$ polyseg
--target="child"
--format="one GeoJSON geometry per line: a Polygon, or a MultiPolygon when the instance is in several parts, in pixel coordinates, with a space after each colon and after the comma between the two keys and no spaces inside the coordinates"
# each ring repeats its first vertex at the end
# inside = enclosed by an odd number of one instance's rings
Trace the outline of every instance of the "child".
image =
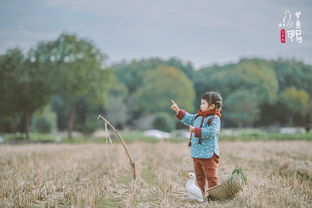
{"type": "Polygon", "coordinates": [[[189,144],[191,150],[191,154],[193,161],[194,169],[197,183],[201,189],[204,196],[205,192],[205,184],[206,178],[208,181],[208,188],[218,185],[217,171],[217,167],[219,162],[219,152],[218,141],[220,133],[220,122],[222,102],[222,98],[219,93],[215,92],[208,92],[202,95],[200,109],[198,114],[191,114],[186,112],[178,107],[177,104],[172,101],[173,103],[171,107],[177,113],[176,116],[181,122],[189,127],[189,131],[191,132],[191,136],[189,144]]]}

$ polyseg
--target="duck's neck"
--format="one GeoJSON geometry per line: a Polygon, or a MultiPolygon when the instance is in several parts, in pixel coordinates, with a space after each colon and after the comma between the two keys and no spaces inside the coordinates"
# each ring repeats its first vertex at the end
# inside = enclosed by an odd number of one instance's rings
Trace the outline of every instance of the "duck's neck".
{"type": "Polygon", "coordinates": [[[186,182],[190,184],[195,183],[195,179],[193,178],[191,178],[186,182]]]}

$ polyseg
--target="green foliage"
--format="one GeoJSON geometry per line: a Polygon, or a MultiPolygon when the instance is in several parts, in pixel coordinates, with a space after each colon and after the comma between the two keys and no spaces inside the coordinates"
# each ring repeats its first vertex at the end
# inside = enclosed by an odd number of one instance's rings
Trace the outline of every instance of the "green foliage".
{"type": "MultiPolygon", "coordinates": [[[[240,81],[239,84],[243,86],[243,89],[247,89],[251,92],[257,95],[259,104],[265,102],[274,103],[277,98],[278,86],[278,82],[274,70],[268,61],[263,60],[259,59],[242,59],[234,68],[230,73],[229,76],[233,76],[234,79],[238,79],[240,81]]],[[[241,87],[237,86],[238,90],[241,87]]]]}
{"type": "MultiPolygon", "coordinates": [[[[237,141],[247,142],[254,141],[261,141],[263,142],[276,140],[274,141],[312,141],[312,133],[298,134],[284,134],[276,132],[269,132],[262,130],[262,131],[251,129],[246,132],[246,130],[235,129],[236,135],[231,134],[229,135],[222,134],[222,129],[221,132],[221,141],[231,141],[229,142],[237,141]]],[[[30,138],[28,141],[23,133],[15,133],[13,134],[0,134],[4,141],[4,143],[32,142],[36,142],[75,143],[106,143],[105,138],[91,137],[74,137],[73,139],[63,138],[57,135],[53,134],[34,133],[30,133],[30,138]]],[[[123,137],[126,143],[143,142],[156,143],[161,140],[151,137],[145,136],[143,131],[120,131],[121,136],[123,137]]],[[[181,143],[180,142],[187,144],[188,138],[177,137],[173,137],[165,142],[181,143]]],[[[122,143],[118,138],[113,136],[113,143],[122,143]]]]}
{"type": "Polygon", "coordinates": [[[307,92],[308,92],[311,98],[312,94],[312,65],[308,65],[294,60],[286,60],[280,59],[276,61],[271,61],[271,65],[272,65],[276,75],[276,77],[279,83],[279,91],[281,92],[285,91],[285,89],[290,87],[291,86],[296,88],[297,89],[303,89],[307,92]]]}
{"type": "Polygon", "coordinates": [[[121,96],[115,96],[111,95],[113,96],[109,96],[107,105],[105,109],[106,109],[105,117],[110,121],[112,125],[119,129],[123,127],[128,119],[129,117],[128,112],[128,108],[123,99],[121,96]]]}
{"type": "Polygon", "coordinates": [[[14,116],[21,118],[22,127],[21,130],[25,132],[28,137],[31,116],[33,112],[47,104],[52,93],[51,81],[48,79],[51,75],[51,71],[46,68],[42,68],[40,64],[36,64],[31,61],[29,54],[25,56],[20,49],[15,49],[7,50],[5,54],[0,56],[0,92],[1,96],[0,105],[1,105],[0,112],[0,118],[6,118],[14,116]]]}
{"type": "Polygon", "coordinates": [[[191,80],[193,79],[194,73],[195,71],[191,63],[189,62],[184,62],[177,58],[170,58],[165,64],[176,68],[184,72],[185,75],[191,80]]]}
{"type": "Polygon", "coordinates": [[[52,127],[51,123],[46,119],[48,118],[40,117],[36,119],[33,119],[33,123],[34,129],[33,131],[36,131],[42,133],[48,133],[52,131],[52,127]]]}
{"type": "Polygon", "coordinates": [[[146,72],[155,70],[162,65],[171,66],[176,68],[182,72],[190,79],[193,77],[194,71],[193,66],[188,62],[186,63],[176,58],[172,58],[166,61],[158,58],[152,58],[148,59],[143,59],[139,61],[135,60],[129,63],[123,62],[116,64],[112,66],[119,80],[126,86],[129,91],[129,95],[135,93],[142,85],[144,81],[145,74],[146,72]]]}
{"type": "Polygon", "coordinates": [[[163,131],[170,132],[175,129],[175,123],[170,116],[166,113],[157,113],[156,115],[155,113],[154,119],[152,123],[153,128],[163,131]]]}
{"type": "Polygon", "coordinates": [[[231,177],[230,175],[230,180],[232,180],[233,176],[233,174],[238,174],[241,178],[244,184],[247,184],[248,180],[247,179],[246,172],[245,174],[246,169],[240,168],[237,166],[233,171],[231,177]]]}
{"type": "Polygon", "coordinates": [[[5,116],[11,116],[15,114],[21,115],[26,114],[30,114],[47,103],[52,91],[50,83],[45,80],[51,73],[47,70],[41,69],[38,65],[34,64],[26,57],[24,55],[20,49],[10,49],[5,54],[0,56],[0,84],[1,102],[0,115],[5,116]]]}
{"type": "Polygon", "coordinates": [[[91,114],[86,115],[86,117],[83,122],[77,124],[76,130],[80,131],[85,134],[92,134],[95,130],[103,127],[103,124],[99,122],[96,118],[97,118],[98,114],[94,113],[89,113],[91,114]]]}
{"type": "MultiPolygon", "coordinates": [[[[268,122],[264,122],[269,119],[284,125],[288,124],[289,125],[304,126],[312,120],[312,108],[311,104],[307,106],[305,111],[299,106],[303,106],[300,104],[296,104],[291,107],[288,103],[289,99],[285,99],[286,97],[290,97],[286,94],[291,94],[289,88],[301,89],[308,93],[310,101],[311,103],[312,91],[312,65],[308,65],[298,61],[292,60],[286,60],[280,59],[276,61],[271,61],[271,65],[272,65],[279,83],[279,99],[276,104],[267,106],[268,105],[263,106],[263,109],[269,108],[272,109],[277,109],[264,118],[263,115],[260,119],[263,125],[267,125],[268,122]],[[288,91],[285,95],[286,89],[288,91]],[[287,114],[284,112],[288,111],[287,114]],[[280,95],[284,94],[283,96],[280,95]]],[[[307,96],[302,94],[302,99],[306,99],[307,96]]],[[[292,91],[296,94],[295,91],[295,90],[292,91]]]]}
{"type": "Polygon", "coordinates": [[[35,112],[32,118],[32,124],[31,129],[33,132],[46,133],[56,133],[57,131],[57,122],[56,113],[52,111],[51,112],[51,107],[52,106],[48,105],[46,107],[39,111],[35,112]]]}
{"type": "Polygon", "coordinates": [[[263,131],[253,130],[249,132],[240,132],[240,129],[235,129],[235,134],[222,134],[222,131],[221,134],[221,140],[224,141],[247,141],[245,142],[252,141],[270,141],[274,140],[279,141],[288,141],[303,140],[312,141],[312,133],[306,133],[302,134],[298,133],[294,134],[287,134],[276,132],[271,132],[263,131]]]}
{"type": "Polygon", "coordinates": [[[62,107],[60,113],[67,113],[65,115],[68,119],[68,127],[70,133],[75,123],[77,109],[82,99],[84,99],[97,105],[105,105],[108,92],[112,84],[110,80],[113,76],[112,69],[103,70],[103,65],[106,59],[106,55],[101,52],[91,41],[84,39],[79,39],[76,35],[62,34],[57,40],[48,42],[40,43],[35,50],[31,51],[32,59],[36,62],[43,63],[54,72],[52,78],[54,91],[60,101],[61,99],[62,107]]]}
{"type": "Polygon", "coordinates": [[[40,43],[35,50],[31,51],[32,58],[37,62],[46,64],[44,65],[55,71],[52,78],[54,81],[54,85],[55,92],[63,97],[68,103],[75,103],[79,96],[84,95],[91,99],[95,102],[100,104],[104,102],[105,94],[103,91],[108,85],[104,81],[108,81],[111,75],[111,71],[103,70],[103,64],[106,59],[106,55],[101,52],[92,42],[85,39],[79,39],[76,35],[62,34],[57,40],[53,41],[40,43]]]}
{"type": "Polygon", "coordinates": [[[114,64],[111,68],[105,67],[107,56],[99,50],[92,41],[80,38],[75,35],[63,33],[55,40],[40,43],[25,54],[18,48],[8,50],[0,56],[0,131],[5,132],[27,131],[30,122],[32,131],[39,132],[55,131],[55,122],[51,120],[49,116],[38,114],[40,110],[50,103],[56,115],[58,129],[63,130],[68,128],[90,133],[101,126],[95,119],[99,113],[104,113],[113,124],[120,128],[129,126],[142,130],[151,127],[152,115],[156,113],[167,113],[171,120],[175,119],[170,107],[172,99],[176,101],[180,107],[192,113],[198,109],[201,95],[208,91],[217,91],[224,97],[224,105],[222,117],[223,126],[264,126],[273,124],[282,125],[305,125],[312,120],[311,100],[312,96],[312,66],[295,60],[284,60],[242,59],[237,63],[205,67],[195,71],[191,63],[175,58],[165,60],[158,58],[152,58],[114,64]]]}
{"type": "Polygon", "coordinates": [[[17,115],[12,115],[14,116],[6,117],[0,117],[0,132],[7,133],[11,133],[16,132],[17,128],[18,129],[20,121],[20,117],[17,115]]]}
{"type": "MultiPolygon", "coordinates": [[[[196,72],[193,80],[197,96],[196,105],[199,105],[200,96],[207,91],[216,91],[220,92],[224,99],[225,106],[224,107],[223,121],[226,126],[237,126],[237,122],[247,126],[256,125],[269,125],[278,122],[282,126],[288,118],[285,117],[285,108],[279,95],[289,86],[293,86],[299,89],[303,89],[308,93],[312,92],[311,84],[312,78],[312,67],[299,62],[278,60],[279,61],[268,61],[261,59],[242,59],[236,64],[229,64],[222,66],[215,65],[210,67],[202,68],[196,72]],[[243,122],[233,120],[236,117],[243,119],[243,122]],[[235,98],[238,94],[242,100],[235,98]],[[247,111],[243,107],[239,108],[239,106],[245,106],[247,111]],[[234,112],[238,110],[242,110],[242,112],[234,112]]],[[[304,120],[302,115],[297,114],[293,116],[296,118],[295,123],[299,124],[304,120]]]]}
{"type": "Polygon", "coordinates": [[[193,81],[195,87],[196,95],[196,100],[195,102],[196,106],[200,106],[200,99],[203,94],[208,91],[216,91],[220,93],[225,99],[228,94],[230,94],[236,86],[235,81],[239,82],[238,81],[237,79],[233,79],[233,77],[228,75],[228,73],[232,70],[235,65],[233,64],[227,64],[229,65],[220,66],[216,65],[209,67],[202,68],[195,72],[194,78],[193,81]]]}
{"type": "Polygon", "coordinates": [[[32,118],[32,120],[31,131],[34,132],[45,133],[49,133],[54,131],[55,132],[56,128],[55,130],[56,124],[56,119],[54,124],[46,117],[42,116],[36,116],[32,118]]]}
{"type": "Polygon", "coordinates": [[[170,105],[170,99],[174,99],[178,98],[177,102],[184,107],[189,108],[186,110],[193,110],[194,95],[188,96],[186,94],[182,100],[179,91],[176,96],[176,91],[186,89],[186,93],[189,93],[188,87],[193,89],[190,91],[194,91],[191,82],[189,78],[193,77],[194,71],[193,67],[190,63],[184,62],[176,58],[172,58],[168,60],[164,60],[157,58],[151,58],[149,59],[135,60],[129,63],[123,62],[113,65],[112,67],[120,82],[125,86],[128,91],[127,96],[124,102],[128,109],[127,111],[129,116],[127,124],[131,125],[138,129],[146,129],[150,124],[147,114],[158,112],[169,112],[173,115],[168,105],[170,105]],[[165,74],[160,72],[160,77],[157,77],[159,72],[159,68],[164,68],[172,68],[179,72],[175,72],[167,78],[164,78],[165,74]],[[155,89],[158,92],[157,99],[151,98],[158,103],[147,101],[146,98],[150,98],[148,95],[150,91],[154,91],[155,89]],[[178,82],[175,84],[167,84],[167,81],[162,81],[161,79],[171,80],[172,82],[176,82],[173,78],[174,73],[178,73],[178,82]],[[146,122],[142,127],[141,122],[146,119],[146,122]],[[185,80],[186,84],[179,82],[185,80]],[[183,79],[179,79],[180,75],[182,75],[183,79]],[[172,86],[174,88],[167,88],[172,86]]]}
{"type": "Polygon", "coordinates": [[[180,106],[186,109],[191,111],[193,110],[194,90],[191,81],[180,71],[173,67],[166,66],[162,66],[153,71],[151,71],[145,74],[144,81],[141,88],[136,91],[134,95],[135,107],[139,110],[137,111],[154,113],[157,112],[167,112],[172,114],[172,110],[170,108],[171,103],[170,100],[172,99],[176,101],[180,106]]]}
{"type": "Polygon", "coordinates": [[[264,103],[275,103],[277,99],[278,83],[273,69],[269,62],[259,59],[242,59],[238,64],[230,64],[223,66],[214,66],[200,69],[195,73],[194,81],[197,98],[196,103],[199,107],[200,96],[207,91],[218,91],[222,96],[225,104],[223,109],[226,113],[223,117],[223,121],[227,124],[231,124],[231,126],[253,125],[255,121],[259,118],[260,106],[264,103]]]}
{"type": "MultiPolygon", "coordinates": [[[[117,96],[123,98],[121,99],[126,99],[129,94],[128,89],[118,78],[115,74],[116,73],[112,73],[110,76],[109,83],[110,84],[108,88],[109,88],[108,93],[109,91],[109,96],[117,96]]],[[[112,69],[109,70],[112,71],[112,69]]]]}
{"type": "MultiPolygon", "coordinates": [[[[70,111],[68,104],[62,97],[56,94],[51,96],[51,105],[53,112],[55,112],[57,116],[57,125],[58,129],[66,129],[68,125],[68,121],[69,109],[70,111]]],[[[80,114],[79,118],[83,117],[80,114]]],[[[78,102],[81,104],[82,102],[83,101],[78,102]]],[[[80,112],[81,114],[81,111],[80,112]]]]}
{"type": "Polygon", "coordinates": [[[294,126],[294,120],[296,115],[302,117],[304,117],[309,112],[309,108],[308,106],[310,98],[308,93],[304,90],[302,89],[298,90],[294,87],[287,87],[280,95],[280,100],[279,104],[284,107],[287,112],[288,112],[286,118],[288,119],[288,123],[286,123],[290,126],[294,126]]]}
{"type": "Polygon", "coordinates": [[[200,96],[207,91],[218,91],[225,97],[233,93],[233,90],[243,90],[245,89],[253,93],[258,94],[258,102],[268,101],[273,103],[277,97],[278,87],[278,82],[276,78],[275,73],[270,63],[264,60],[258,59],[242,59],[239,63],[235,64],[230,64],[223,66],[214,66],[206,68],[199,69],[196,73],[195,79],[194,81],[196,89],[196,93],[200,96]]]}
{"type": "Polygon", "coordinates": [[[49,142],[58,142],[56,141],[56,137],[54,134],[36,133],[30,133],[30,137],[28,140],[25,136],[25,134],[21,133],[14,133],[12,134],[5,134],[4,137],[4,142],[7,143],[17,143],[22,142],[20,143],[35,142],[40,142],[44,143],[49,142]]]}
{"type": "Polygon", "coordinates": [[[299,112],[300,114],[304,114],[306,111],[307,106],[309,102],[309,95],[306,91],[302,89],[298,90],[294,87],[288,87],[290,88],[286,88],[281,94],[281,100],[285,106],[289,109],[289,112],[293,112],[294,113],[299,112]]]}
{"type": "Polygon", "coordinates": [[[260,111],[259,107],[258,106],[259,104],[257,95],[246,90],[238,90],[226,97],[225,102],[226,115],[229,121],[230,121],[235,125],[240,127],[245,126],[251,126],[258,118],[260,111]]]}

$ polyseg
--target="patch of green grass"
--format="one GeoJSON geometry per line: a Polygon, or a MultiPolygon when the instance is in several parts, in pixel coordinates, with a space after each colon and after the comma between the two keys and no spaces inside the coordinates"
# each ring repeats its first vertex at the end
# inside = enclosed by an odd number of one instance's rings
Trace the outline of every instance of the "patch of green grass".
{"type": "Polygon", "coordinates": [[[119,184],[129,185],[132,180],[134,179],[132,174],[125,174],[125,176],[124,176],[118,180],[118,184],[121,183],[119,184]]]}
{"type": "Polygon", "coordinates": [[[149,158],[147,158],[143,161],[142,166],[143,166],[141,174],[142,177],[147,183],[152,184],[156,184],[157,182],[157,176],[156,176],[152,167],[152,163],[149,158]]]}
{"type": "Polygon", "coordinates": [[[276,140],[280,141],[293,140],[306,140],[311,141],[312,139],[312,133],[298,134],[288,134],[276,133],[266,132],[268,133],[264,133],[254,134],[255,133],[247,134],[246,133],[232,136],[230,135],[222,135],[222,132],[219,140],[222,141],[265,141],[276,140]]]}
{"type": "MultiPolygon", "coordinates": [[[[30,138],[28,141],[25,137],[25,134],[21,133],[16,133],[12,134],[0,134],[3,139],[3,143],[8,144],[38,143],[67,143],[71,144],[90,143],[106,143],[106,139],[103,137],[95,137],[87,136],[75,137],[70,139],[66,137],[62,138],[54,134],[30,133],[30,138]]],[[[238,129],[234,131],[236,135],[222,134],[222,129],[219,141],[268,141],[275,140],[279,141],[296,140],[301,140],[312,141],[312,133],[296,134],[284,134],[276,132],[270,132],[262,130],[242,130],[238,129]]],[[[144,136],[144,133],[141,131],[120,131],[121,136],[127,144],[138,142],[157,143],[162,140],[150,137],[144,136]]],[[[163,141],[167,142],[178,143],[187,143],[189,138],[183,138],[175,136],[169,139],[164,139],[163,141]]],[[[121,140],[113,133],[112,138],[113,143],[121,143],[121,140]]]]}
{"type": "Polygon", "coordinates": [[[10,134],[3,134],[2,136],[4,141],[2,142],[10,144],[21,143],[34,143],[38,142],[43,143],[48,143],[55,142],[56,140],[56,135],[52,134],[34,133],[30,133],[29,135],[30,139],[26,139],[26,135],[23,133],[14,133],[10,134]]]}
{"type": "Polygon", "coordinates": [[[113,208],[111,207],[117,208],[121,208],[123,207],[122,203],[122,199],[119,197],[107,197],[109,198],[102,199],[97,201],[96,203],[96,207],[99,208],[113,208]]]}
{"type": "MultiPolygon", "coordinates": [[[[124,140],[128,142],[128,143],[132,143],[136,141],[139,141],[153,143],[157,143],[161,140],[155,139],[157,138],[149,137],[145,136],[143,132],[141,131],[121,131],[120,134],[124,140]]],[[[117,137],[116,140],[119,140],[120,143],[120,141],[117,137]]]]}

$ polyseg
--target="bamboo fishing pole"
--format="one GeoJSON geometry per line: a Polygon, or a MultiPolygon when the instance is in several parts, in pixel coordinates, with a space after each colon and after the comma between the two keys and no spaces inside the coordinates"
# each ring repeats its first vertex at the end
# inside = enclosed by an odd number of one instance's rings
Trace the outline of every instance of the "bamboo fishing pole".
{"type": "Polygon", "coordinates": [[[108,124],[114,131],[120,139],[126,152],[130,162],[131,166],[133,170],[133,176],[135,180],[136,178],[135,163],[131,158],[130,154],[126,145],[121,135],[120,135],[118,130],[106,119],[101,115],[99,115],[97,119],[97,120],[102,119],[104,123],[104,124],[108,124]]]}

